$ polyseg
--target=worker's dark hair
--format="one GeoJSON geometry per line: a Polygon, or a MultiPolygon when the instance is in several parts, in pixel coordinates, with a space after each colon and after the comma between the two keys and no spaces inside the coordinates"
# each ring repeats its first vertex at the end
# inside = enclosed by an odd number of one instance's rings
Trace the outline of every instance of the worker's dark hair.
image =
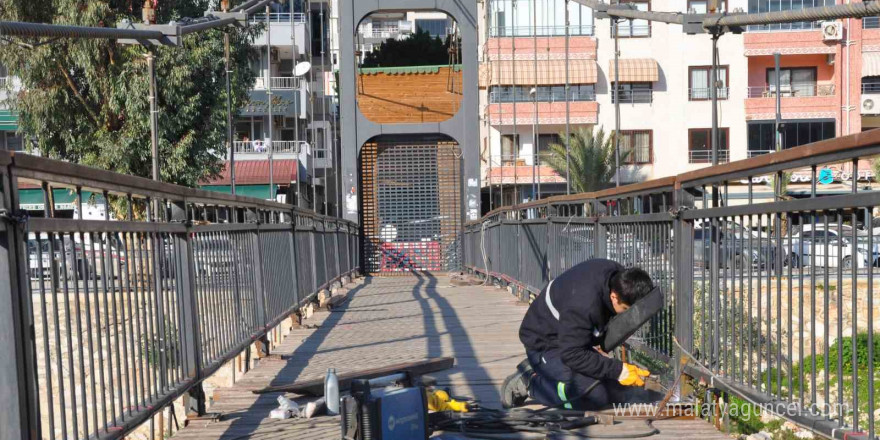
{"type": "Polygon", "coordinates": [[[637,267],[623,269],[614,274],[610,280],[609,285],[610,289],[618,294],[619,299],[624,303],[631,306],[637,301],[648,294],[653,288],[653,283],[648,273],[642,269],[637,267]]]}

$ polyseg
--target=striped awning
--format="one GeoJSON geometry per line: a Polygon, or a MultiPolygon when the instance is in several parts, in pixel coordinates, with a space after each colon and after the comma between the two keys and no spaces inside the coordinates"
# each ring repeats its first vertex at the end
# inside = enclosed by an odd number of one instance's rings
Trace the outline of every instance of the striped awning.
{"type": "MultiPolygon", "coordinates": [[[[513,60],[497,60],[489,62],[482,63],[480,67],[480,86],[484,88],[489,86],[498,85],[559,85],[566,84],[566,60],[538,60],[537,65],[537,79],[535,75],[535,62],[531,60],[517,60],[515,65],[513,60]]],[[[569,60],[567,66],[570,84],[596,84],[598,77],[598,66],[594,60],[569,60]]]]}
{"type": "MultiPolygon", "coordinates": [[[[653,59],[646,58],[644,59],[619,59],[618,62],[620,67],[619,82],[655,82],[659,81],[659,69],[657,61],[653,59]]],[[[615,77],[614,60],[609,61],[608,82],[613,82],[615,77]]]]}
{"type": "Polygon", "coordinates": [[[875,76],[880,76],[880,52],[862,52],[862,77],[875,76]]]}

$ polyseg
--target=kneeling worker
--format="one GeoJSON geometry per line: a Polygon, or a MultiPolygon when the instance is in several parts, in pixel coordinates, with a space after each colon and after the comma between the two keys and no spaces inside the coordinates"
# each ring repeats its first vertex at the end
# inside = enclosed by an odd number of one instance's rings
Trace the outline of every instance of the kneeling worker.
{"type": "Polygon", "coordinates": [[[647,400],[630,391],[626,387],[642,387],[648,371],[609,357],[598,347],[606,325],[613,316],[624,311],[652,290],[653,285],[649,275],[641,268],[625,268],[614,261],[603,259],[594,259],[578,264],[551,281],[530,306],[520,327],[519,336],[526,349],[527,357],[518,367],[518,371],[505,380],[502,389],[502,403],[505,409],[522,405],[529,396],[542,404],[580,410],[594,410],[612,404],[647,400]],[[596,381],[601,382],[586,395],[581,395],[596,381]]]}

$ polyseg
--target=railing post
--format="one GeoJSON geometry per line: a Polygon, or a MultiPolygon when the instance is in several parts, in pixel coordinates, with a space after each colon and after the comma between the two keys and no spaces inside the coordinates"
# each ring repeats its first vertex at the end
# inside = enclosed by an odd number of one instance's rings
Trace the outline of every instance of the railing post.
{"type": "Polygon", "coordinates": [[[256,315],[259,327],[263,330],[262,334],[257,341],[258,356],[263,357],[270,355],[269,340],[267,334],[268,317],[266,311],[266,289],[263,277],[262,252],[260,234],[261,214],[249,208],[246,213],[246,222],[254,224],[254,229],[251,235],[251,239],[254,247],[254,277],[256,290],[255,294],[254,303],[256,315]]]}
{"type": "MultiPolygon", "coordinates": [[[[183,236],[175,235],[173,249],[176,254],[179,294],[178,306],[180,317],[182,362],[186,376],[192,380],[201,380],[201,341],[199,336],[201,332],[198,320],[198,312],[195,283],[193,240],[191,225],[185,201],[176,201],[171,204],[170,220],[174,223],[180,223],[186,225],[186,231],[183,236]]],[[[203,415],[206,410],[205,396],[200,384],[188,390],[185,409],[188,414],[193,414],[203,415]]]]}
{"type": "Polygon", "coordinates": [[[0,173],[0,213],[7,214],[0,219],[0,276],[10,281],[0,283],[0,354],[0,393],[3,397],[0,401],[0,440],[40,439],[40,420],[36,360],[31,302],[21,300],[29,297],[27,285],[27,261],[24,245],[27,239],[14,214],[18,212],[17,184],[6,171],[10,169],[5,167],[0,173]]]}
{"type": "Polygon", "coordinates": [[[599,201],[593,201],[595,207],[594,211],[595,217],[594,216],[595,226],[595,253],[594,258],[608,258],[607,245],[607,229],[605,225],[600,222],[600,210],[598,209],[601,204],[599,201]]]}
{"type": "Polygon", "coordinates": [[[292,288],[294,293],[294,303],[290,306],[298,305],[300,300],[299,295],[299,283],[297,266],[298,258],[296,250],[296,224],[297,218],[295,213],[292,210],[290,213],[286,213],[285,216],[284,221],[289,221],[290,225],[290,232],[288,235],[288,241],[291,257],[290,261],[293,284],[292,288]]]}
{"type": "MultiPolygon", "coordinates": [[[[674,332],[675,338],[682,347],[692,353],[694,344],[693,322],[694,316],[694,297],[693,293],[694,277],[693,257],[694,247],[692,242],[694,235],[694,222],[682,219],[680,215],[683,210],[693,207],[694,201],[693,196],[683,189],[676,187],[672,210],[675,215],[673,222],[673,256],[674,272],[673,276],[675,313],[674,332]]],[[[676,378],[682,373],[680,363],[674,363],[676,378]]],[[[676,349],[678,360],[684,355],[680,349],[676,349]]],[[[675,391],[680,396],[682,392],[681,388],[675,391]]]]}

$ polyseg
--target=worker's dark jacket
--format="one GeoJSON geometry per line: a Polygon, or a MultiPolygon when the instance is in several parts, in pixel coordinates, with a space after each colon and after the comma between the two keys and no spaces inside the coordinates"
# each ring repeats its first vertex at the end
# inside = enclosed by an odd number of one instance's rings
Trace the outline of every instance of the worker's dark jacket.
{"type": "Polygon", "coordinates": [[[607,259],[592,259],[576,265],[551,281],[550,285],[531,304],[521,325],[519,333],[520,339],[528,352],[558,354],[572,372],[598,379],[617,379],[622,369],[621,361],[606,357],[594,350],[594,346],[599,345],[600,337],[610,319],[615,313],[611,304],[609,282],[612,276],[624,268],[619,264],[607,259]],[[546,295],[550,295],[550,302],[547,301],[546,295]]]}

